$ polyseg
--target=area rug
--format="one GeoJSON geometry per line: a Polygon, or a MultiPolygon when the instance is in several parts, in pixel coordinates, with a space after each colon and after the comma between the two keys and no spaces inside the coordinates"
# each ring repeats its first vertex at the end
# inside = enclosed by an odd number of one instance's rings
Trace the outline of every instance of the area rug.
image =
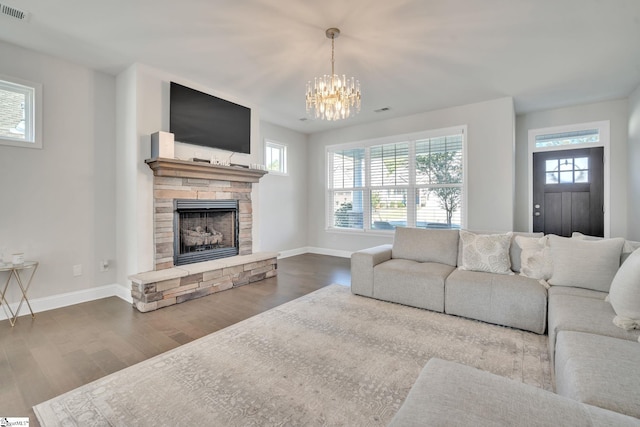
{"type": "Polygon", "coordinates": [[[551,391],[551,380],[546,337],[531,333],[353,295],[348,287],[332,285],[79,388],[33,407],[42,426],[104,425],[121,426],[195,425],[220,426],[386,426],[399,408],[426,362],[433,357],[455,361],[551,391]]]}

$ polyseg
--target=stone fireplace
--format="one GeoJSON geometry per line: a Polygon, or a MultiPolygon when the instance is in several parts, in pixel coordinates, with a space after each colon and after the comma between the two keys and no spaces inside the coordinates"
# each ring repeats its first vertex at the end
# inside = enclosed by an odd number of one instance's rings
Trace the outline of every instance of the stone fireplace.
{"type": "Polygon", "coordinates": [[[154,271],[141,273],[128,277],[132,282],[132,298],[137,309],[145,312],[209,294],[275,276],[277,271],[277,253],[252,253],[252,211],[251,192],[253,183],[257,183],[266,171],[237,167],[213,165],[206,163],[157,158],[145,161],[154,172],[153,188],[154,202],[154,271]]]}
{"type": "Polygon", "coordinates": [[[205,163],[165,159],[152,159],[146,162],[154,172],[154,224],[155,270],[176,267],[176,243],[181,237],[175,232],[178,200],[186,207],[194,206],[201,201],[206,209],[206,203],[216,201],[237,201],[237,253],[228,255],[247,255],[252,253],[252,207],[251,194],[252,184],[257,182],[266,172],[247,168],[213,165],[205,163]]]}

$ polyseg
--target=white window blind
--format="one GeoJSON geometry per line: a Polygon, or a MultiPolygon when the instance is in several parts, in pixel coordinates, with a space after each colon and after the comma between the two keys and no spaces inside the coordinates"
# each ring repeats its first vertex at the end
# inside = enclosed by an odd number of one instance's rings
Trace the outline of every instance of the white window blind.
{"type": "Polygon", "coordinates": [[[408,139],[379,143],[365,141],[356,147],[333,146],[328,148],[327,224],[329,228],[368,230],[391,230],[398,226],[408,226],[428,228],[459,228],[463,225],[465,132],[462,128],[425,132],[408,139]]]}
{"type": "Polygon", "coordinates": [[[327,214],[331,219],[331,227],[355,229],[364,229],[364,211],[363,188],[365,184],[365,151],[363,147],[353,149],[339,149],[329,153],[329,198],[327,206],[327,214]]]}

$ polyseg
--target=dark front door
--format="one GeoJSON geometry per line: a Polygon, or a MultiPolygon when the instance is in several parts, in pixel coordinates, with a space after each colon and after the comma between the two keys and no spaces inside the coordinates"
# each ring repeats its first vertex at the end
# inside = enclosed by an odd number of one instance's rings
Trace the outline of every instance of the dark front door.
{"type": "Polygon", "coordinates": [[[533,153],[533,231],[569,237],[574,232],[604,237],[604,174],[603,147],[595,148],[541,152],[533,153]]]}

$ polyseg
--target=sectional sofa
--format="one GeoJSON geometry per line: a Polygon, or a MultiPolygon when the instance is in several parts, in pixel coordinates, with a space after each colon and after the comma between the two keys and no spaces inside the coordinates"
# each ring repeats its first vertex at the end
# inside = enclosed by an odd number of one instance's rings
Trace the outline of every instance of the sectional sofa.
{"type": "Polygon", "coordinates": [[[393,243],[356,252],[351,257],[352,290],[355,294],[549,335],[549,348],[556,393],[551,393],[450,362],[432,360],[427,364],[392,424],[397,425],[512,425],[551,425],[562,415],[563,425],[640,425],[640,342],[640,295],[640,243],[627,241],[621,238],[597,240],[577,233],[571,238],[525,233],[476,233],[463,230],[433,230],[397,228],[393,243]],[[547,407],[547,412],[535,418],[522,418],[523,414],[547,407]]]}

